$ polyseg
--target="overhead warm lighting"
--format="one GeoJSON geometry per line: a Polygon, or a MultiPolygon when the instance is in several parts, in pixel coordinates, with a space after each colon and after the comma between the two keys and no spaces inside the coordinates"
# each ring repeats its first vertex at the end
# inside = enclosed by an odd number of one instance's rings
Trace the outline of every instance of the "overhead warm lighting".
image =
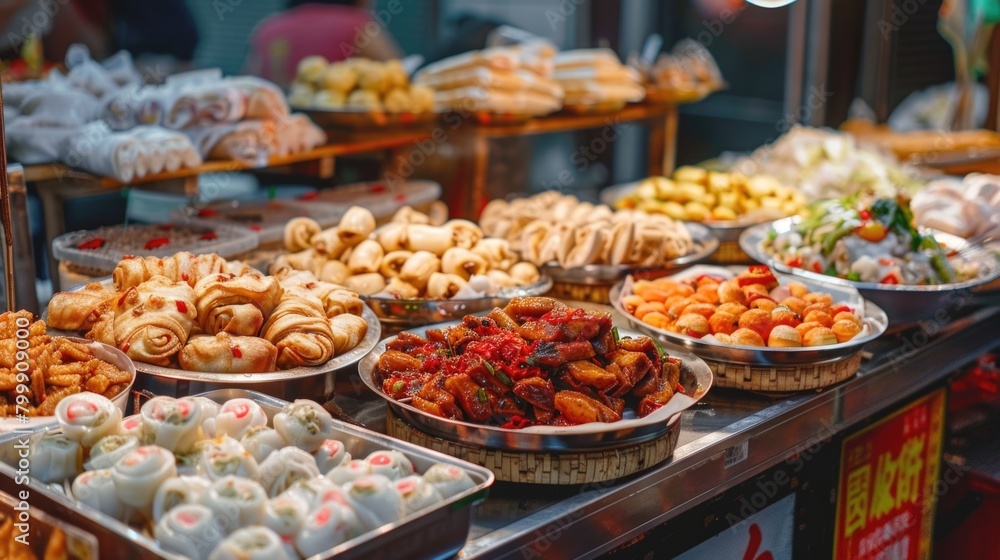
{"type": "Polygon", "coordinates": [[[797,0],[746,0],[748,3],[767,8],[775,8],[784,6],[792,3],[797,0]]]}

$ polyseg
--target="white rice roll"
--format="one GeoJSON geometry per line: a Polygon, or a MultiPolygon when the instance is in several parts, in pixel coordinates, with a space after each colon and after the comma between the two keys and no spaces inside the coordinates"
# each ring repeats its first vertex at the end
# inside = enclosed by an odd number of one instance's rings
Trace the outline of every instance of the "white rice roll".
{"type": "Polygon", "coordinates": [[[286,447],[273,453],[260,464],[260,471],[261,481],[269,497],[275,497],[289,488],[296,482],[300,480],[309,480],[320,476],[315,460],[309,453],[294,447],[286,447]]]}
{"type": "Polygon", "coordinates": [[[154,536],[162,548],[167,551],[185,556],[195,560],[206,560],[222,541],[225,537],[225,533],[218,528],[215,522],[215,513],[209,508],[200,504],[182,504],[172,509],[157,522],[154,529],[154,536]]]}
{"type": "Polygon", "coordinates": [[[259,466],[253,455],[246,450],[235,440],[227,436],[222,436],[227,444],[206,446],[201,452],[197,464],[197,473],[212,481],[218,480],[226,476],[238,476],[256,480],[260,478],[259,466]]]}
{"type": "Polygon", "coordinates": [[[66,396],[56,407],[55,415],[64,435],[69,438],[78,441],[85,447],[92,447],[100,438],[117,433],[120,428],[122,417],[122,412],[112,401],[98,394],[87,392],[66,396]]]}
{"type": "Polygon", "coordinates": [[[326,478],[339,485],[345,485],[358,479],[371,474],[371,469],[369,464],[363,460],[355,459],[346,462],[328,472],[326,478]]]}
{"type": "Polygon", "coordinates": [[[404,516],[435,504],[441,502],[443,498],[438,490],[431,484],[418,475],[411,475],[395,481],[394,485],[402,500],[402,508],[401,515],[404,516]]]}
{"type": "Polygon", "coordinates": [[[177,476],[177,469],[174,455],[167,449],[156,446],[143,446],[129,452],[111,469],[115,487],[121,500],[128,505],[144,512],[149,512],[156,493],[160,485],[168,479],[177,476]]]}
{"type": "Polygon", "coordinates": [[[309,557],[330,549],[354,538],[365,532],[363,527],[355,512],[351,507],[333,502],[329,502],[322,505],[309,514],[302,529],[295,539],[295,544],[298,551],[303,557],[309,557]]]}
{"type": "Polygon", "coordinates": [[[385,476],[391,480],[397,480],[405,477],[414,474],[415,470],[411,461],[401,452],[394,450],[380,450],[372,453],[367,456],[365,461],[369,466],[371,474],[379,474],[385,476]]]}
{"type": "Polygon", "coordinates": [[[293,485],[279,495],[282,496],[290,496],[302,501],[307,505],[311,505],[317,502],[318,497],[333,489],[339,489],[339,487],[329,480],[321,477],[305,479],[296,481],[293,485]]]}
{"type": "Polygon", "coordinates": [[[108,435],[99,440],[90,450],[89,460],[84,465],[85,470],[110,469],[128,453],[140,446],[140,441],[135,435],[108,435]]]}
{"type": "Polygon", "coordinates": [[[402,507],[402,498],[390,479],[382,475],[372,474],[360,478],[346,485],[343,489],[348,501],[354,508],[356,514],[364,527],[368,530],[373,530],[385,524],[393,522],[399,518],[402,507]]]}
{"type": "Polygon", "coordinates": [[[30,445],[30,457],[22,457],[18,467],[24,470],[30,470],[30,475],[40,481],[47,483],[61,483],[76,476],[81,470],[82,448],[79,442],[64,435],[56,433],[47,433],[30,445]]]}
{"type": "Polygon", "coordinates": [[[120,521],[124,520],[127,512],[127,506],[119,499],[113,480],[111,470],[107,469],[101,469],[81,473],[73,482],[71,487],[74,499],[79,503],[92,508],[120,521]]]}
{"type": "Polygon", "coordinates": [[[189,504],[200,504],[205,494],[211,486],[212,481],[200,476],[181,476],[168,479],[159,486],[154,497],[152,511],[152,520],[157,523],[169,512],[180,505],[189,504]]]}
{"type": "Polygon", "coordinates": [[[299,558],[294,546],[294,539],[302,529],[304,525],[309,512],[309,507],[307,503],[296,497],[285,494],[268,500],[265,504],[264,515],[261,524],[275,532],[281,538],[286,555],[290,558],[299,558]]]}
{"type": "Polygon", "coordinates": [[[455,466],[441,463],[436,463],[429,468],[423,475],[424,480],[430,483],[437,489],[444,499],[448,499],[459,494],[475,487],[475,483],[469,476],[467,472],[455,466]]]}
{"type": "Polygon", "coordinates": [[[326,439],[313,454],[313,456],[321,473],[327,473],[334,468],[339,466],[345,462],[351,460],[351,454],[347,451],[343,442],[333,439],[326,439]]]}
{"type": "Polygon", "coordinates": [[[281,539],[274,531],[262,526],[240,528],[220,543],[213,552],[209,555],[208,560],[295,560],[295,557],[288,556],[281,539]]]}
{"type": "Polygon", "coordinates": [[[238,440],[251,428],[267,425],[267,415],[259,404],[250,399],[242,398],[238,398],[230,400],[223,404],[215,421],[215,436],[227,435],[238,440]]]}
{"type": "Polygon", "coordinates": [[[258,426],[248,430],[240,441],[242,446],[249,452],[260,465],[270,454],[286,446],[287,444],[282,436],[275,429],[265,426],[258,426]]]}
{"type": "Polygon", "coordinates": [[[264,505],[268,497],[260,483],[244,478],[233,476],[227,476],[213,483],[202,497],[202,504],[210,508],[217,518],[219,523],[227,533],[231,533],[239,528],[259,524],[263,517],[264,505]]]}
{"type": "Polygon", "coordinates": [[[293,445],[309,453],[315,452],[330,435],[332,431],[333,421],[331,414],[316,402],[304,399],[298,399],[283,406],[282,411],[274,416],[273,423],[274,427],[289,445],[293,445]]]}
{"type": "Polygon", "coordinates": [[[205,397],[193,397],[201,407],[202,411],[202,428],[206,437],[215,437],[215,419],[218,415],[223,405],[205,397]]]}
{"type": "Polygon", "coordinates": [[[136,437],[144,444],[148,444],[149,442],[143,440],[143,425],[141,415],[136,414],[123,418],[118,432],[123,435],[132,435],[136,437]]]}
{"type": "Polygon", "coordinates": [[[191,398],[174,399],[170,397],[161,396],[152,398],[143,405],[140,411],[143,420],[144,440],[149,439],[151,444],[181,454],[189,452],[196,442],[205,437],[201,428],[202,409],[198,402],[191,398]]]}

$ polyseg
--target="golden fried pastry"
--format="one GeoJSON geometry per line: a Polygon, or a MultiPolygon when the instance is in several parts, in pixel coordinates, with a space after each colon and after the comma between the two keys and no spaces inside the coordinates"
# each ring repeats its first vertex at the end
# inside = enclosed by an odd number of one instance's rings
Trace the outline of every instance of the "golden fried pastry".
{"type": "Polygon", "coordinates": [[[203,335],[193,336],[182,350],[178,358],[182,368],[189,371],[198,371],[216,373],[259,373],[273,371],[276,364],[277,348],[267,340],[253,336],[233,336],[224,331],[214,336],[203,335]]]}
{"type": "Polygon", "coordinates": [[[89,283],[83,289],[72,292],[60,292],[54,295],[50,301],[48,307],[47,322],[50,328],[69,331],[84,330],[89,330],[100,317],[102,305],[116,297],[117,290],[112,287],[106,287],[99,283],[89,283]]]}
{"type": "Polygon", "coordinates": [[[293,367],[321,365],[334,356],[334,342],[331,327],[322,304],[319,299],[301,288],[287,288],[280,301],[263,328],[263,337],[272,343],[277,349],[277,366],[282,369],[288,369],[293,367]]]}
{"type": "MultiPolygon", "coordinates": [[[[255,320],[256,316],[252,314],[245,314],[238,316],[222,309],[229,306],[249,304],[257,308],[265,320],[269,317],[281,297],[282,288],[276,278],[256,273],[239,276],[223,273],[219,273],[204,278],[193,288],[197,303],[198,323],[206,334],[215,334],[224,330],[224,326],[228,325],[225,319],[230,318],[255,320]]],[[[239,327],[228,331],[238,330],[239,334],[248,335],[249,326],[241,323],[239,327]]]]}
{"type": "Polygon", "coordinates": [[[132,359],[166,367],[186,343],[197,316],[193,289],[184,282],[175,282],[164,276],[155,276],[149,280],[125,292],[117,302],[114,323],[114,336],[116,345],[132,359]]]}
{"type": "Polygon", "coordinates": [[[330,321],[330,325],[333,336],[335,354],[339,355],[357,346],[367,333],[368,326],[364,319],[355,315],[345,313],[334,317],[330,321]]]}

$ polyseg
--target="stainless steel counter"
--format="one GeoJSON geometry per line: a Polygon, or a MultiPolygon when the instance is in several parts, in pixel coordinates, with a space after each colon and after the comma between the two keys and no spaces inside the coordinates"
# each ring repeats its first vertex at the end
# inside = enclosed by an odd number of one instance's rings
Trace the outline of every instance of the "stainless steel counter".
{"type": "MultiPolygon", "coordinates": [[[[622,545],[716,495],[785,460],[794,471],[797,462],[808,462],[827,439],[918,393],[999,344],[1000,306],[993,305],[962,317],[943,327],[927,326],[933,337],[918,329],[886,335],[865,348],[870,355],[858,376],[824,391],[778,398],[714,389],[700,405],[684,413],[679,443],[672,458],[649,471],[610,483],[571,487],[495,484],[488,500],[476,507],[470,538],[458,558],[547,559],[592,558],[622,545]]],[[[368,391],[355,373],[339,372],[336,402],[347,414],[373,429],[384,428],[384,402],[368,391]]],[[[81,527],[101,539],[102,552],[122,557],[146,558],[151,552],[116,537],[98,524],[83,519],[81,527]]],[[[33,497],[32,506],[64,519],[71,517],[66,508],[39,495],[33,497]]],[[[10,493],[17,489],[12,480],[0,476],[0,489],[10,493]]]]}
{"type": "MultiPolygon", "coordinates": [[[[822,392],[796,395],[779,399],[714,388],[700,405],[684,414],[679,444],[672,459],[651,470],[613,483],[568,487],[497,484],[486,502],[478,506],[468,543],[459,558],[559,559],[596,557],[679,515],[698,504],[798,453],[797,461],[808,461],[825,439],[926,388],[997,345],[1000,332],[1000,308],[990,306],[943,326],[927,325],[930,336],[920,329],[890,334],[865,347],[871,358],[866,359],[858,376],[822,392]]],[[[351,380],[338,381],[338,400],[348,410],[362,408],[377,425],[381,402],[374,404],[362,393],[350,394],[351,380]]]]}

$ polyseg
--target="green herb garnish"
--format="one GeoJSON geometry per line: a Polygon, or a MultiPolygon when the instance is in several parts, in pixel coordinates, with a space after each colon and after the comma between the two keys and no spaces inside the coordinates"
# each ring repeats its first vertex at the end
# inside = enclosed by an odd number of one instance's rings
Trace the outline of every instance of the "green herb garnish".
{"type": "Polygon", "coordinates": [[[860,274],[856,272],[849,272],[847,276],[847,279],[853,281],[860,281],[860,274]]]}
{"type": "Polygon", "coordinates": [[[392,386],[392,392],[394,393],[398,393],[404,390],[405,388],[405,382],[403,381],[396,381],[392,386]]]}
{"type": "Polygon", "coordinates": [[[476,392],[476,398],[480,403],[484,404],[488,402],[487,394],[484,388],[479,388],[476,392]]]}
{"type": "Polygon", "coordinates": [[[616,326],[611,329],[611,331],[614,342],[617,344],[620,340],[620,334],[617,326],[616,326]]]}

